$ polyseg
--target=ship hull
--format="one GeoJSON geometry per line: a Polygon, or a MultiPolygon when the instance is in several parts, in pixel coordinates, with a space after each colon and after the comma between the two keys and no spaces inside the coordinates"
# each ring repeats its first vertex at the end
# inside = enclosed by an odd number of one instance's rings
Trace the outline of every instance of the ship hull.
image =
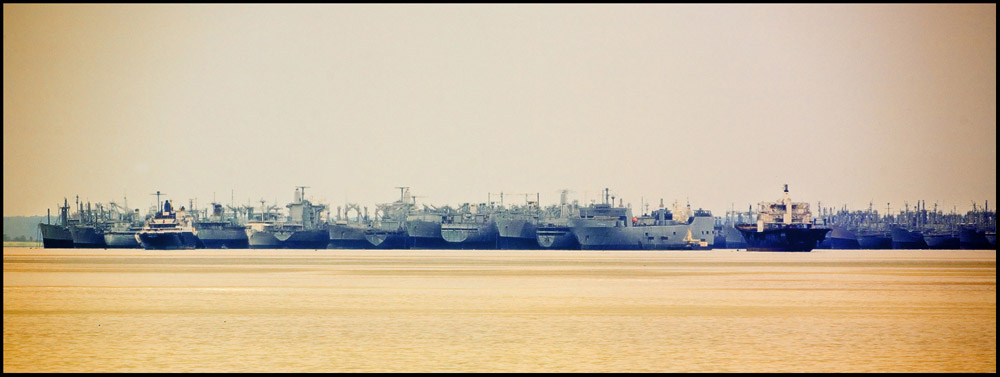
{"type": "Polygon", "coordinates": [[[328,229],[299,230],[285,232],[279,231],[276,232],[267,230],[251,230],[248,239],[250,249],[326,249],[329,242],[329,236],[328,229]]]}
{"type": "Polygon", "coordinates": [[[369,244],[369,248],[382,249],[408,249],[409,237],[406,233],[401,231],[397,232],[379,231],[369,231],[365,233],[365,237],[369,244]]]}
{"type": "Polygon", "coordinates": [[[74,248],[74,245],[72,235],[68,228],[63,226],[47,224],[38,224],[42,235],[43,248],[74,248]]]}
{"type": "Polygon", "coordinates": [[[492,222],[487,224],[445,224],[441,226],[442,238],[449,243],[450,248],[459,249],[496,249],[498,242],[498,233],[496,227],[492,222]]]}
{"type": "Polygon", "coordinates": [[[890,236],[879,234],[863,234],[858,237],[858,240],[860,249],[869,250],[879,250],[892,249],[892,240],[890,236]]]}
{"type": "Polygon", "coordinates": [[[410,239],[409,248],[418,249],[444,249],[451,248],[453,245],[443,239],[441,232],[441,223],[432,221],[420,220],[406,220],[406,231],[410,239]]]}
{"type": "Polygon", "coordinates": [[[329,241],[328,248],[341,249],[365,249],[373,247],[372,243],[366,239],[365,234],[367,227],[359,224],[354,225],[350,224],[332,224],[329,230],[329,241]]]}
{"type": "Polygon", "coordinates": [[[199,247],[211,249],[244,249],[249,248],[249,240],[244,227],[232,227],[232,228],[214,229],[199,229],[197,236],[199,240],[199,247]]]}
{"type": "Polygon", "coordinates": [[[960,240],[958,236],[949,234],[925,234],[924,239],[929,249],[960,249],[960,240]]]}
{"type": "Polygon", "coordinates": [[[816,248],[823,240],[831,229],[825,228],[787,228],[766,230],[762,232],[758,232],[755,226],[739,229],[747,242],[747,251],[795,252],[808,252],[816,248]]]}
{"type": "Polygon", "coordinates": [[[142,248],[142,244],[136,239],[136,232],[109,232],[104,233],[105,244],[106,244],[108,248],[142,248]]]}
{"type": "Polygon", "coordinates": [[[197,237],[191,232],[140,232],[137,236],[143,248],[149,250],[167,250],[190,249],[195,249],[199,242],[197,237]]]}
{"type": "Polygon", "coordinates": [[[618,221],[592,220],[577,219],[573,221],[572,231],[582,249],[587,250],[674,250],[697,249],[712,249],[714,241],[714,220],[706,217],[695,217],[694,221],[690,224],[634,226],[629,227],[616,225],[618,221]],[[689,230],[693,240],[686,240],[689,230]]]}
{"type": "Polygon", "coordinates": [[[496,220],[496,224],[498,235],[498,243],[500,249],[540,249],[536,238],[537,226],[533,220],[515,218],[511,219],[502,218],[496,220]]]}
{"type": "Polygon", "coordinates": [[[75,248],[106,248],[107,246],[103,235],[104,231],[91,226],[70,226],[69,230],[71,234],[75,248]]]}
{"type": "Polygon", "coordinates": [[[988,239],[987,239],[984,231],[980,231],[973,228],[962,228],[959,233],[960,243],[960,249],[988,249],[995,248],[995,246],[991,246],[988,239]]]}
{"type": "Polygon", "coordinates": [[[541,248],[546,249],[575,250],[579,250],[581,247],[570,227],[566,226],[539,226],[536,231],[536,241],[541,248]]]}
{"type": "Polygon", "coordinates": [[[893,249],[927,249],[927,243],[924,241],[922,233],[917,231],[909,231],[900,227],[894,227],[891,231],[892,243],[893,249]]]}
{"type": "Polygon", "coordinates": [[[828,237],[829,242],[832,249],[860,249],[861,247],[857,237],[853,232],[841,226],[834,225],[828,237]]]}
{"type": "Polygon", "coordinates": [[[743,236],[734,226],[730,225],[725,225],[723,229],[725,237],[725,247],[728,249],[743,249],[747,248],[747,244],[743,236]]]}

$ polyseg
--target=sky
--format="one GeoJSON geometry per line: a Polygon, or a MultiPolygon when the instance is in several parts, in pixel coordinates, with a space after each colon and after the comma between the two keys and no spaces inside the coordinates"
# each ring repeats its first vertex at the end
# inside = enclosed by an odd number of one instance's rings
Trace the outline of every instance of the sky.
{"type": "Polygon", "coordinates": [[[408,186],[418,202],[437,206],[496,201],[519,205],[538,194],[543,205],[557,203],[562,188],[582,204],[600,200],[604,187],[627,204],[683,202],[718,214],[781,198],[786,183],[793,199],[831,208],[897,210],[921,200],[963,213],[986,202],[996,207],[996,4],[63,4],[3,4],[3,176],[4,216],[55,214],[61,201],[124,202],[144,210],[155,203],[156,190],[178,203],[285,204],[292,200],[296,186],[306,186],[306,198],[336,207],[352,201],[369,207],[399,198],[398,186],[408,186]]]}

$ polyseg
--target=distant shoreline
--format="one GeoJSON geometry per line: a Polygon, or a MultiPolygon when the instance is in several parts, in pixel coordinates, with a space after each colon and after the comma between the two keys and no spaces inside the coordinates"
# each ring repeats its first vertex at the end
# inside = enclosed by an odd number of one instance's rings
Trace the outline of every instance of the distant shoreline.
{"type": "Polygon", "coordinates": [[[3,247],[6,248],[10,247],[13,248],[40,248],[43,246],[41,241],[36,241],[16,242],[10,241],[3,242],[3,247]]]}

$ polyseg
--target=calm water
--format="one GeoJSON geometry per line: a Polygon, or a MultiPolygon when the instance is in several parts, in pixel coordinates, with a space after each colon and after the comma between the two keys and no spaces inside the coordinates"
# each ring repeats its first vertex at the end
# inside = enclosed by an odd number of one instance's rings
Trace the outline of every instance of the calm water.
{"type": "Polygon", "coordinates": [[[438,372],[442,371],[513,372],[996,372],[996,251],[816,250],[810,253],[757,253],[726,250],[671,252],[530,251],[198,250],[188,251],[96,250],[4,248],[3,258],[3,372],[322,372],[438,372]]]}

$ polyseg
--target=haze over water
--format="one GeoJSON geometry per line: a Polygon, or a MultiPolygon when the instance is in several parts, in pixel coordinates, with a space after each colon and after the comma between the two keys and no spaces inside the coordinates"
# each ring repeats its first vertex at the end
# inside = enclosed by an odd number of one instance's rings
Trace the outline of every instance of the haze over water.
{"type": "Polygon", "coordinates": [[[996,252],[991,250],[815,250],[809,253],[757,253],[728,250],[688,251],[230,250],[162,251],[4,248],[3,372],[199,372],[203,371],[376,372],[466,371],[565,372],[996,372],[996,252]]]}

